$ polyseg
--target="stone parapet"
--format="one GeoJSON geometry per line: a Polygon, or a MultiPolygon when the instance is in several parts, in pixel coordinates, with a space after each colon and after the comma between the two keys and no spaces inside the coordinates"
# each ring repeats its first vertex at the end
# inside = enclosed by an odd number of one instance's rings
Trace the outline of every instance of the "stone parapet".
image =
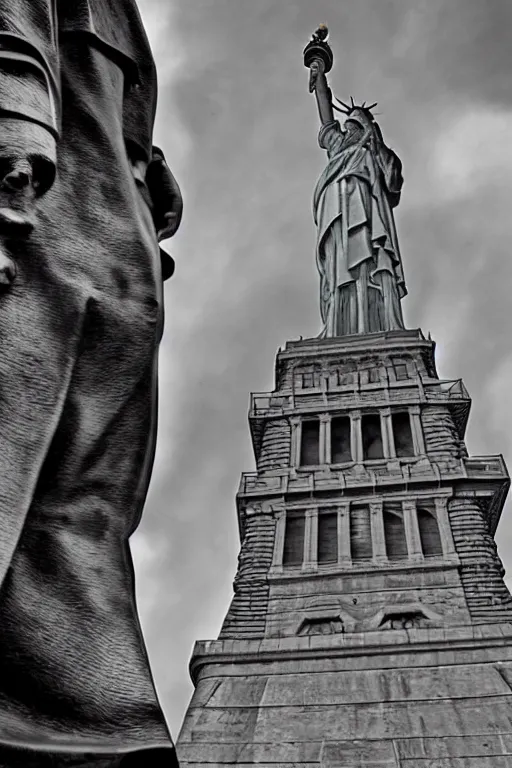
{"type": "MultiPolygon", "coordinates": [[[[193,681],[197,681],[202,669],[210,665],[239,665],[308,660],[313,666],[306,669],[317,669],[313,661],[324,658],[341,659],[360,657],[373,657],[389,656],[389,667],[420,664],[424,665],[426,660],[421,654],[427,654],[433,666],[440,653],[447,654],[444,661],[455,662],[455,654],[472,654],[484,649],[505,648],[499,659],[512,660],[512,621],[499,624],[466,625],[454,627],[417,628],[406,630],[393,630],[313,636],[255,639],[225,639],[196,641],[190,663],[190,673],[193,681]],[[408,656],[418,654],[417,662],[408,656]]],[[[370,667],[382,665],[382,660],[370,663],[370,667]]]]}

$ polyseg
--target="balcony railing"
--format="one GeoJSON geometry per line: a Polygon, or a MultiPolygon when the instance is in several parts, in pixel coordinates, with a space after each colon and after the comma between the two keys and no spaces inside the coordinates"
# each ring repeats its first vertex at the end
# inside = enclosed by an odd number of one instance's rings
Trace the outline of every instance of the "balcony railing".
{"type": "Polygon", "coordinates": [[[491,479],[498,478],[508,478],[508,473],[502,454],[495,456],[469,457],[463,459],[463,465],[465,473],[468,478],[487,478],[491,479]]]}
{"type": "Polygon", "coordinates": [[[255,393],[251,395],[250,410],[250,418],[269,418],[287,414],[292,410],[305,410],[333,406],[362,407],[366,405],[379,404],[383,405],[398,401],[406,403],[446,403],[450,405],[463,404],[469,411],[470,397],[461,379],[457,380],[446,380],[424,383],[409,381],[407,385],[396,387],[376,387],[372,385],[357,388],[315,389],[299,390],[293,393],[255,393]]]}
{"type": "Polygon", "coordinates": [[[469,394],[464,385],[462,379],[456,380],[442,380],[434,382],[429,382],[424,384],[424,388],[427,401],[434,401],[439,400],[443,401],[464,400],[470,400],[469,394]]]}

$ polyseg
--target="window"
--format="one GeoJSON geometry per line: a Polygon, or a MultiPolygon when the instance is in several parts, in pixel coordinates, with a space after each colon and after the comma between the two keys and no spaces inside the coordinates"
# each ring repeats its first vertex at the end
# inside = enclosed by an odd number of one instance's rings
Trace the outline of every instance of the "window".
{"type": "Polygon", "coordinates": [[[353,385],[355,380],[354,375],[355,370],[355,365],[352,363],[347,363],[341,368],[337,370],[338,385],[340,386],[353,385]]]}
{"type": "Polygon", "coordinates": [[[350,511],[350,534],[351,556],[353,561],[367,560],[372,559],[373,551],[372,544],[371,529],[370,510],[368,506],[353,505],[350,511]]]}
{"type": "Polygon", "coordinates": [[[285,536],[284,540],[283,559],[283,566],[302,565],[304,556],[305,520],[305,515],[302,510],[301,512],[288,512],[286,516],[285,536]]]}
{"type": "Polygon", "coordinates": [[[320,366],[310,366],[300,367],[295,370],[295,383],[296,387],[306,389],[320,387],[321,371],[320,366]]]}
{"type": "Polygon", "coordinates": [[[379,459],[384,457],[381,429],[381,423],[379,414],[363,414],[361,422],[363,449],[363,457],[365,460],[372,459],[379,459]]]}
{"type": "Polygon", "coordinates": [[[389,560],[398,560],[407,558],[408,553],[402,507],[401,503],[385,503],[383,509],[383,515],[386,551],[389,560]]]}
{"type": "Polygon", "coordinates": [[[443,551],[440,533],[436,517],[434,513],[427,509],[418,507],[417,512],[418,525],[423,553],[425,557],[432,557],[442,555],[443,551]]]}
{"type": "Polygon", "coordinates": [[[306,466],[317,465],[320,463],[319,450],[319,428],[320,424],[318,420],[302,422],[301,450],[300,461],[301,466],[306,466]]]}
{"type": "Polygon", "coordinates": [[[414,455],[414,448],[409,413],[407,412],[398,412],[391,415],[396,457],[408,457],[414,455]]]}
{"type": "Polygon", "coordinates": [[[351,442],[351,424],[349,416],[334,417],[331,421],[331,462],[335,464],[340,463],[348,462],[352,461],[351,442]]]}
{"type": "Polygon", "coordinates": [[[369,371],[369,382],[372,383],[376,383],[380,381],[380,373],[378,368],[375,367],[371,367],[369,371]]]}
{"type": "Polygon", "coordinates": [[[341,386],[345,386],[354,384],[354,374],[351,372],[347,372],[345,373],[339,373],[338,376],[339,385],[341,386]]]}
{"type": "Polygon", "coordinates": [[[406,361],[400,358],[394,358],[392,362],[396,380],[401,380],[408,379],[409,377],[406,361]]]}
{"type": "Polygon", "coordinates": [[[318,529],[317,540],[318,544],[317,555],[317,561],[319,564],[337,562],[338,556],[338,543],[337,512],[319,510],[318,519],[318,529]]]}

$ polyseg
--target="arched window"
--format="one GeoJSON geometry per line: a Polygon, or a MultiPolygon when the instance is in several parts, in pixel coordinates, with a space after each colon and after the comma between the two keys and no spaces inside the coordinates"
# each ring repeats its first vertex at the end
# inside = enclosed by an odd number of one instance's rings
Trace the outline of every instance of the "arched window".
{"type": "Polygon", "coordinates": [[[398,560],[407,558],[408,554],[407,544],[402,507],[400,503],[395,504],[385,503],[383,509],[383,514],[385,538],[387,556],[389,560],[398,560]]]}
{"type": "Polygon", "coordinates": [[[350,511],[350,534],[351,556],[353,561],[366,560],[372,559],[373,553],[371,530],[370,510],[368,506],[358,505],[352,505],[350,511]]]}
{"type": "Polygon", "coordinates": [[[421,543],[424,556],[429,557],[439,556],[443,554],[442,542],[438,524],[435,513],[425,508],[417,508],[417,517],[421,543]]]}
{"type": "Polygon", "coordinates": [[[305,519],[304,511],[288,512],[286,516],[286,520],[283,555],[283,566],[302,565],[304,557],[305,519]]]}
{"type": "Polygon", "coordinates": [[[409,414],[408,412],[394,412],[391,416],[396,455],[398,457],[408,457],[414,455],[414,449],[412,433],[409,414]]]}
{"type": "Polygon", "coordinates": [[[301,437],[301,443],[300,466],[314,466],[319,465],[320,461],[319,452],[319,429],[320,423],[318,419],[313,420],[307,420],[302,422],[301,437]]]}
{"type": "Polygon", "coordinates": [[[370,413],[362,416],[361,422],[363,449],[363,457],[365,460],[372,459],[379,459],[384,457],[383,449],[380,414],[370,413]]]}

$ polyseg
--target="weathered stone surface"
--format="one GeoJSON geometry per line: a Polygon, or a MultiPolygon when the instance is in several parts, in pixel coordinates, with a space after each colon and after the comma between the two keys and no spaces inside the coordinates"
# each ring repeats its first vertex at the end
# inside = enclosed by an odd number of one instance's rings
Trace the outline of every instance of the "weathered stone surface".
{"type": "Polygon", "coordinates": [[[272,637],[296,635],[300,621],[300,616],[306,616],[313,611],[348,611],[348,631],[358,631],[376,628],[372,622],[378,611],[388,605],[420,603],[431,608],[449,624],[464,624],[470,622],[465,597],[457,570],[439,571],[429,574],[413,569],[402,573],[398,573],[393,576],[385,572],[354,575],[334,573],[327,575],[306,576],[291,580],[272,579],[270,587],[266,635],[272,637]]]}
{"type": "Polygon", "coordinates": [[[282,419],[268,422],[264,430],[262,440],[261,451],[257,459],[257,463],[258,471],[263,472],[269,470],[286,467],[290,461],[290,439],[291,435],[290,424],[287,419],[282,419]]]}
{"type": "Polygon", "coordinates": [[[484,735],[480,734],[475,736],[453,737],[442,739],[434,737],[409,738],[395,741],[396,752],[400,760],[409,761],[423,759],[474,758],[489,758],[506,755],[512,756],[512,735],[502,734],[490,734],[484,735]]]}
{"type": "Polygon", "coordinates": [[[446,406],[428,406],[422,409],[421,417],[424,434],[426,451],[429,457],[440,462],[445,462],[451,459],[458,459],[460,456],[460,442],[458,434],[449,410],[446,406]]]}
{"type": "Polygon", "coordinates": [[[263,707],[286,706],[321,706],[369,703],[414,701],[471,698],[476,688],[481,696],[510,695],[511,689],[497,670],[491,665],[466,666],[462,665],[418,669],[411,673],[410,669],[375,670],[355,671],[345,674],[338,672],[319,672],[305,678],[298,674],[285,674],[258,678],[256,688],[255,680],[248,675],[221,681],[204,705],[208,707],[222,707],[228,700],[231,707],[242,707],[259,705],[263,707]]]}
{"type": "Polygon", "coordinates": [[[272,561],[274,543],[275,519],[272,513],[253,514],[247,518],[245,534],[239,557],[239,567],[234,583],[235,594],[220,633],[220,637],[248,637],[264,635],[267,616],[269,589],[267,577],[272,561]]]}
{"type": "Polygon", "coordinates": [[[491,621],[510,621],[512,617],[512,598],[503,580],[504,570],[498,555],[495,542],[491,535],[480,506],[476,502],[466,498],[453,498],[449,505],[449,516],[455,544],[461,562],[460,573],[466,599],[473,623],[487,623],[491,621]]]}
{"type": "MultiPolygon", "coordinates": [[[[423,761],[425,765],[440,765],[476,764],[477,759],[512,756],[512,691],[502,672],[512,673],[512,658],[507,665],[499,664],[497,648],[486,648],[487,663],[458,663],[443,663],[451,657],[449,651],[431,643],[430,666],[408,666],[412,657],[405,642],[400,651],[381,659],[380,669],[357,671],[350,669],[345,659],[333,665],[333,660],[317,657],[315,669],[300,662],[279,662],[279,651],[273,661],[238,664],[217,665],[203,668],[214,674],[216,687],[212,690],[212,678],[201,674],[178,743],[181,764],[260,764],[373,765],[412,766],[423,761]],[[208,698],[201,693],[204,685],[208,686],[208,698]],[[206,745],[209,759],[204,759],[206,745]]],[[[493,633],[483,627],[491,642],[493,633]]],[[[369,660],[362,650],[361,659],[369,660]]],[[[506,651],[512,656],[510,644],[506,651]]]]}

